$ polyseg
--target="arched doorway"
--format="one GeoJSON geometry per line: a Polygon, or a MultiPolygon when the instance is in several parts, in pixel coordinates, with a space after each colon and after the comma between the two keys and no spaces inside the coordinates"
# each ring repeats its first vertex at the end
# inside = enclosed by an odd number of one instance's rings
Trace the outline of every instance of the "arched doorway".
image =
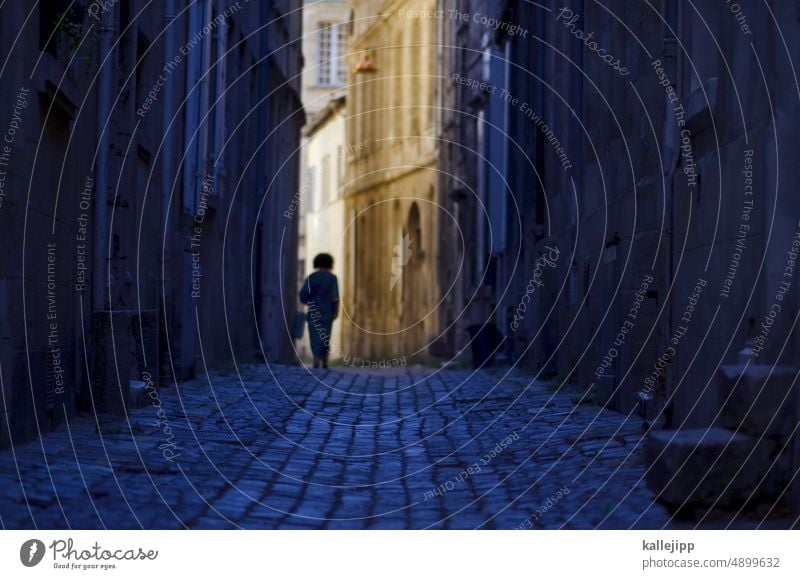
{"type": "Polygon", "coordinates": [[[418,205],[415,201],[411,206],[405,224],[402,243],[402,260],[404,264],[402,268],[402,295],[401,326],[404,330],[401,336],[401,343],[404,355],[416,351],[424,345],[425,335],[424,323],[421,321],[427,310],[427,283],[425,279],[423,266],[425,257],[422,221],[418,205]]]}

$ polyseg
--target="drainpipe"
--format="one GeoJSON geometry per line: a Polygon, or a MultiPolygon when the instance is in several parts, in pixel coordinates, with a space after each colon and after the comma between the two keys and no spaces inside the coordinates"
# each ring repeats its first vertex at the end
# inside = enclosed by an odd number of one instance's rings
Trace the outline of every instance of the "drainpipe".
{"type": "Polygon", "coordinates": [[[95,168],[96,184],[96,197],[94,207],[95,239],[93,245],[92,307],[93,311],[105,310],[105,296],[106,264],[105,253],[108,247],[108,237],[107,224],[109,145],[110,126],[106,127],[110,115],[112,90],[111,85],[113,60],[112,56],[114,35],[114,10],[104,10],[100,20],[98,44],[100,58],[105,58],[105,63],[101,62],[98,78],[98,88],[96,118],[97,144],[98,148],[95,168]]]}
{"type": "MultiPolygon", "coordinates": [[[[436,78],[444,78],[445,72],[443,68],[444,56],[444,19],[442,18],[436,20],[436,37],[435,41],[436,49],[436,53],[435,70],[436,78]]],[[[434,135],[440,135],[443,124],[443,88],[440,82],[436,82],[434,87],[435,93],[434,122],[434,135]]],[[[439,13],[444,13],[445,8],[444,4],[444,0],[437,0],[436,8],[439,13]]]]}
{"type": "Polygon", "coordinates": [[[208,99],[208,78],[203,76],[208,69],[209,34],[202,38],[197,38],[211,15],[209,0],[197,0],[189,6],[187,40],[192,40],[196,42],[186,56],[186,88],[188,92],[185,108],[184,143],[186,148],[183,179],[182,208],[183,213],[191,218],[195,216],[199,182],[205,178],[206,166],[206,127],[200,128],[199,123],[207,109],[208,99]]]}
{"type": "MultiPolygon", "coordinates": [[[[198,141],[196,166],[197,170],[197,180],[194,185],[198,192],[201,188],[200,183],[204,182],[208,173],[208,166],[209,152],[208,148],[209,140],[209,131],[213,129],[213,122],[206,116],[209,111],[211,103],[210,99],[211,65],[212,60],[211,49],[211,40],[213,33],[204,34],[200,56],[200,75],[202,79],[198,87],[200,102],[197,116],[198,130],[197,137],[198,141]],[[205,126],[201,127],[201,121],[205,126]],[[212,125],[208,126],[211,121],[212,125]],[[201,120],[205,117],[205,121],[201,120]]],[[[200,23],[200,29],[213,19],[213,5],[212,0],[204,0],[202,15],[200,23]]],[[[193,212],[197,211],[196,205],[193,212]]],[[[222,34],[219,28],[218,33],[222,34]]]]}
{"type": "MultiPolygon", "coordinates": [[[[225,55],[228,49],[227,43],[228,29],[227,18],[218,26],[216,52],[210,55],[211,61],[216,63],[213,72],[215,76],[215,92],[210,98],[209,104],[216,103],[213,116],[214,149],[210,152],[213,165],[212,171],[215,194],[221,194],[220,176],[224,176],[225,169],[222,147],[225,136],[225,117],[227,105],[226,97],[227,93],[226,64],[225,55]]],[[[216,0],[216,14],[223,14],[225,9],[224,3],[220,0],[216,0]]]]}
{"type": "MultiPolygon", "coordinates": [[[[571,125],[573,141],[576,145],[570,153],[574,162],[573,176],[580,195],[584,192],[583,149],[583,135],[581,125],[577,118],[573,117],[571,125]]],[[[573,52],[577,70],[573,72],[572,101],[574,108],[577,112],[577,116],[583,118],[583,99],[584,77],[580,72],[583,68],[583,46],[577,43],[573,52]]],[[[577,11],[585,21],[585,0],[577,0],[577,11]]],[[[572,225],[575,229],[578,225],[575,221],[572,225]]],[[[569,189],[569,181],[566,184],[569,189]]],[[[574,218],[579,218],[573,214],[574,218]]]]}
{"type": "MultiPolygon", "coordinates": [[[[163,159],[161,180],[162,198],[162,233],[166,238],[166,246],[163,256],[164,261],[168,262],[170,258],[168,253],[171,249],[167,234],[169,219],[168,215],[170,202],[169,193],[172,185],[173,169],[173,133],[166,133],[173,119],[174,85],[173,74],[168,74],[163,89],[162,129],[165,133],[163,149],[163,159]]],[[[163,59],[165,63],[171,62],[175,55],[175,30],[173,23],[175,16],[175,0],[165,0],[164,22],[165,30],[165,35],[163,59]]],[[[169,274],[165,270],[165,277],[169,274]]]]}
{"type": "MultiPolygon", "coordinates": [[[[674,221],[673,201],[675,176],[678,172],[681,155],[680,142],[677,124],[671,123],[667,129],[675,133],[675,148],[669,164],[669,170],[666,178],[669,186],[665,206],[667,220],[666,245],[667,254],[665,278],[665,286],[667,290],[671,287],[674,275],[674,258],[673,243],[674,221]]],[[[678,41],[684,37],[684,15],[683,2],[677,2],[676,47],[674,88],[677,95],[682,99],[683,73],[683,56],[678,41]]],[[[673,321],[672,306],[670,305],[667,314],[665,324],[665,339],[668,340],[673,331],[673,321]]],[[[669,428],[674,414],[674,399],[671,403],[673,408],[665,409],[665,427],[669,428]]],[[[662,149],[670,145],[666,130],[662,144],[662,149]]],[[[671,380],[672,365],[667,369],[668,385],[671,380]]],[[[670,119],[671,111],[667,110],[666,118],[670,119]]],[[[666,397],[669,398],[671,392],[665,392],[666,397]]]]}
{"type": "MultiPolygon", "coordinates": [[[[258,24],[261,28],[259,34],[259,63],[257,75],[258,96],[257,131],[256,186],[257,196],[255,200],[256,208],[264,197],[267,174],[268,147],[269,143],[261,141],[267,136],[268,94],[269,56],[269,39],[266,25],[269,20],[269,2],[261,2],[259,9],[259,19],[258,24]]],[[[261,236],[257,268],[258,276],[254,283],[257,292],[253,297],[259,300],[259,309],[257,313],[260,324],[261,339],[266,342],[264,349],[268,356],[272,355],[271,348],[271,342],[265,333],[267,329],[267,311],[270,306],[267,291],[268,286],[267,281],[269,277],[265,261],[269,255],[265,250],[266,241],[269,234],[269,222],[266,214],[268,210],[266,202],[259,218],[261,236]]]]}
{"type": "MultiPolygon", "coordinates": [[[[164,134],[163,157],[161,180],[162,212],[161,225],[161,231],[163,238],[162,252],[160,256],[162,271],[161,324],[168,324],[168,317],[167,306],[170,302],[172,291],[171,281],[172,253],[173,246],[169,229],[170,221],[170,195],[174,170],[173,148],[174,134],[169,128],[173,118],[174,88],[173,72],[167,76],[163,90],[162,123],[162,130],[164,134]]],[[[165,0],[165,6],[163,23],[165,28],[163,63],[171,62],[175,56],[176,49],[174,20],[175,16],[175,0],[165,0]]],[[[159,364],[156,370],[161,370],[159,364]]]]}

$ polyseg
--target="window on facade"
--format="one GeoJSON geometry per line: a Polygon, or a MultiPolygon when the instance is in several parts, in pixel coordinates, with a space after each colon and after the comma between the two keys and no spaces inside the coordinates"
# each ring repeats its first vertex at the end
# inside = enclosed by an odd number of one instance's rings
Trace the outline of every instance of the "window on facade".
{"type": "Polygon", "coordinates": [[[348,73],[346,60],[347,50],[347,30],[345,24],[339,24],[337,27],[337,44],[338,54],[336,72],[337,81],[339,85],[347,85],[348,73]]]}
{"type": "Polygon", "coordinates": [[[347,46],[347,32],[346,27],[343,23],[322,22],[319,26],[318,49],[319,62],[318,71],[318,86],[344,86],[347,82],[346,50],[347,46]]]}

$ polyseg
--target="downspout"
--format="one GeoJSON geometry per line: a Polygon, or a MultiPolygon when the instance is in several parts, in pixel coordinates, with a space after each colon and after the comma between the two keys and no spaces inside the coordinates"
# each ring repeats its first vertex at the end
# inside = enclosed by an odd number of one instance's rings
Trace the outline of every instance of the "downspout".
{"type": "MultiPolygon", "coordinates": [[[[576,38],[571,50],[575,63],[571,73],[571,101],[573,112],[570,121],[570,153],[573,164],[572,177],[579,198],[574,201],[579,205],[585,194],[583,157],[584,137],[582,123],[584,118],[583,113],[584,67],[583,50],[584,46],[582,42],[576,38]]],[[[554,352],[545,351],[547,356],[551,355],[556,371],[563,367],[572,363],[568,356],[560,356],[557,348],[554,352]]],[[[575,211],[570,213],[570,224],[575,240],[579,239],[580,222],[581,218],[579,206],[575,211]]],[[[620,297],[619,293],[609,304],[610,323],[616,325],[619,321],[613,317],[620,310],[615,304],[619,304],[620,297]]],[[[620,374],[619,365],[619,359],[615,359],[611,374],[613,381],[611,385],[612,392],[618,387],[620,374]]],[[[580,14],[584,27],[586,22],[585,11],[585,0],[576,0],[576,13],[580,14]]],[[[564,178],[564,184],[568,195],[573,195],[569,178],[564,178]]],[[[606,266],[618,269],[618,265],[614,263],[606,266]]],[[[576,247],[576,255],[580,255],[580,248],[576,247]]],[[[608,240],[602,239],[602,248],[608,240]]],[[[568,272],[573,264],[567,264],[568,272]]],[[[542,113],[544,116],[544,104],[542,103],[542,113]]],[[[608,223],[608,213],[606,213],[606,223],[608,223]]],[[[601,332],[601,339],[605,332],[601,332]]],[[[598,274],[598,280],[602,279],[598,274]]],[[[556,332],[560,329],[556,326],[556,332]]]]}
{"type": "MultiPolygon", "coordinates": [[[[206,181],[208,170],[208,162],[209,154],[208,147],[209,119],[207,115],[210,109],[210,77],[212,73],[210,68],[212,59],[211,50],[211,31],[203,36],[203,40],[201,45],[198,93],[199,97],[199,105],[197,113],[196,137],[198,141],[198,146],[196,150],[196,167],[197,175],[194,185],[195,204],[193,213],[197,213],[199,201],[199,192],[202,188],[200,184],[206,181]]],[[[213,19],[212,0],[204,0],[200,25],[200,30],[213,19]]]]}
{"type": "Polygon", "coordinates": [[[106,309],[105,294],[106,267],[105,252],[108,246],[107,215],[110,116],[111,108],[111,80],[113,61],[112,57],[114,33],[114,10],[104,10],[100,20],[98,45],[101,58],[105,58],[101,65],[98,75],[98,89],[96,118],[97,144],[98,148],[95,168],[96,184],[96,197],[94,207],[95,238],[93,246],[92,311],[101,311],[106,309]]]}
{"type": "MultiPolygon", "coordinates": [[[[435,71],[435,78],[443,79],[445,72],[443,68],[444,52],[444,18],[439,18],[436,22],[436,37],[435,42],[436,48],[435,71]]],[[[443,98],[444,92],[440,82],[435,82],[435,88],[434,135],[440,135],[443,124],[443,98]]],[[[436,10],[444,13],[444,0],[437,0],[436,10]]],[[[436,147],[439,146],[437,141],[436,147]]]]}
{"type": "Polygon", "coordinates": [[[196,210],[198,183],[205,177],[204,152],[206,129],[199,126],[200,120],[203,116],[207,102],[207,78],[203,75],[207,71],[206,60],[208,55],[207,38],[198,38],[209,15],[208,0],[197,0],[189,6],[187,40],[198,43],[186,54],[186,83],[187,97],[185,107],[184,143],[185,153],[182,202],[184,214],[193,218],[196,210]]]}
{"type": "MultiPolygon", "coordinates": [[[[206,0],[196,0],[189,5],[185,41],[197,42],[192,49],[186,51],[185,87],[186,95],[184,114],[183,141],[180,148],[184,156],[182,166],[181,215],[180,223],[188,221],[195,216],[197,196],[196,192],[198,175],[200,170],[198,152],[200,147],[201,137],[196,131],[201,113],[201,94],[202,56],[203,48],[202,39],[197,36],[203,27],[203,8],[206,0]]],[[[178,287],[180,296],[177,305],[180,309],[179,315],[178,373],[179,378],[188,378],[194,375],[196,362],[196,342],[194,313],[196,305],[190,297],[189,286],[186,282],[178,287]]],[[[188,234],[180,231],[181,247],[177,254],[179,262],[180,279],[185,281],[191,277],[192,265],[187,240],[188,234]]]]}
{"type": "MultiPolygon", "coordinates": [[[[573,107],[577,114],[572,120],[572,138],[574,145],[572,152],[574,164],[573,178],[580,195],[584,189],[583,179],[584,175],[583,166],[583,137],[581,124],[579,120],[583,118],[583,91],[584,85],[583,78],[583,49],[582,42],[578,41],[575,45],[576,49],[574,55],[577,72],[573,73],[572,99],[573,107]]],[[[585,0],[578,0],[577,11],[585,21],[585,0]]],[[[578,223],[572,223],[573,227],[577,227],[578,223]]],[[[579,215],[574,218],[580,219],[579,215]]]]}
{"type": "MultiPolygon", "coordinates": [[[[671,122],[668,130],[675,132],[675,146],[667,175],[668,193],[665,203],[665,209],[667,220],[666,244],[667,252],[665,280],[665,288],[671,288],[674,276],[674,252],[673,248],[674,220],[673,200],[674,194],[674,180],[679,168],[681,153],[677,123],[671,122]]],[[[682,99],[683,71],[683,52],[678,42],[684,37],[684,17],[683,2],[677,2],[676,42],[674,91],[682,99]]],[[[672,307],[670,304],[666,318],[665,340],[669,339],[673,331],[673,320],[672,307]]],[[[664,412],[666,422],[663,427],[670,428],[674,412],[674,400],[664,412]]],[[[670,145],[666,130],[662,148],[670,145]]],[[[671,382],[672,365],[667,371],[668,380],[667,385],[671,382]]],[[[667,109],[665,117],[670,118],[671,112],[667,109]]],[[[670,392],[665,392],[666,399],[670,396],[670,392]]]]}
{"type": "MultiPolygon", "coordinates": [[[[495,277],[496,282],[498,274],[503,281],[510,280],[510,274],[513,268],[509,262],[511,256],[508,250],[511,243],[511,218],[510,207],[513,194],[508,183],[513,183],[512,162],[510,155],[511,114],[511,105],[506,102],[503,107],[503,130],[506,136],[502,140],[502,165],[505,176],[502,191],[504,201],[501,208],[501,218],[503,225],[502,234],[504,239],[502,246],[502,253],[498,256],[495,277]]],[[[508,95],[516,88],[512,86],[512,70],[510,65],[512,57],[512,39],[507,37],[504,41],[503,54],[504,59],[503,86],[508,95]]],[[[499,303],[492,309],[489,323],[499,323],[499,328],[504,326],[499,303]]],[[[497,290],[495,285],[492,301],[497,303],[497,290]]]]}
{"type": "MultiPolygon", "coordinates": [[[[163,160],[161,180],[162,198],[162,232],[165,237],[166,249],[162,257],[165,263],[170,261],[171,245],[168,239],[170,192],[173,173],[173,136],[171,132],[167,133],[173,118],[174,87],[173,74],[168,74],[163,88],[162,129],[165,133],[163,149],[163,160]]],[[[173,24],[175,17],[175,0],[165,0],[164,22],[165,30],[165,37],[163,58],[165,63],[171,62],[175,56],[173,50],[175,46],[175,30],[173,24]]]]}
{"type": "MultiPolygon", "coordinates": [[[[160,256],[162,272],[162,297],[160,323],[167,327],[169,323],[169,313],[166,306],[171,302],[172,287],[171,280],[172,254],[173,246],[169,229],[170,223],[169,219],[172,181],[174,170],[173,148],[174,134],[169,128],[173,118],[174,88],[173,72],[166,76],[163,95],[162,120],[162,129],[164,136],[161,182],[162,209],[161,230],[163,237],[162,252],[160,256]]],[[[163,23],[165,28],[163,63],[170,63],[175,57],[175,30],[174,26],[175,12],[175,0],[165,0],[165,6],[163,23]]],[[[159,375],[159,384],[164,385],[159,375]]],[[[160,374],[160,359],[158,369],[160,374]]]]}
{"type": "MultiPolygon", "coordinates": [[[[267,30],[267,24],[269,20],[269,2],[261,2],[259,9],[259,20],[258,24],[261,28],[259,36],[258,96],[257,131],[256,189],[257,195],[255,201],[257,210],[265,194],[267,151],[268,142],[261,142],[267,136],[268,78],[269,41],[267,30]]],[[[257,268],[258,276],[254,281],[254,299],[258,300],[258,317],[262,342],[265,338],[263,333],[266,329],[266,316],[268,305],[267,287],[266,282],[267,274],[264,262],[267,254],[264,247],[268,233],[268,223],[263,210],[259,216],[257,226],[260,233],[259,247],[257,268]]],[[[269,354],[271,349],[269,342],[264,350],[269,354]]]]}
{"type": "MultiPolygon", "coordinates": [[[[221,194],[220,177],[224,175],[224,159],[222,153],[222,148],[225,137],[225,119],[227,87],[226,60],[225,56],[228,49],[227,43],[228,23],[227,19],[221,22],[218,29],[217,36],[216,53],[210,56],[215,64],[214,72],[215,76],[215,92],[211,97],[210,104],[215,104],[213,119],[214,148],[211,152],[211,159],[213,163],[212,173],[216,196],[221,194]]],[[[221,0],[217,0],[216,7],[217,14],[224,14],[225,7],[221,0]]]]}
{"type": "MultiPolygon", "coordinates": [[[[489,215],[483,215],[479,212],[475,212],[478,225],[476,238],[477,246],[475,267],[477,272],[487,272],[489,266],[492,249],[489,245],[488,239],[487,220],[491,223],[490,195],[491,181],[491,174],[489,167],[492,161],[492,149],[494,144],[492,140],[492,131],[488,130],[490,124],[498,124],[492,113],[492,101],[482,94],[483,108],[480,115],[480,127],[479,134],[483,144],[483,158],[479,164],[479,200],[489,215]]],[[[496,83],[492,77],[493,47],[493,39],[487,35],[483,35],[480,79],[484,81],[496,83]]],[[[489,280],[485,279],[483,285],[489,280]]],[[[474,290],[480,290],[479,286],[474,290]]]]}

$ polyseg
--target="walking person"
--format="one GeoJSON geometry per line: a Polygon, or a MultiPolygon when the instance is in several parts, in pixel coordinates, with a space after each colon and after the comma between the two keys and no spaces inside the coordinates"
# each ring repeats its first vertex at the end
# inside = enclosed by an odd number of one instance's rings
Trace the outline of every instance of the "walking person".
{"type": "Polygon", "coordinates": [[[332,325],[339,312],[339,296],[338,279],[332,272],[334,261],[332,255],[321,253],[314,257],[313,266],[316,271],[310,274],[305,281],[299,295],[301,303],[308,306],[307,318],[308,322],[310,344],[314,359],[313,368],[328,368],[328,359],[332,325]]]}

